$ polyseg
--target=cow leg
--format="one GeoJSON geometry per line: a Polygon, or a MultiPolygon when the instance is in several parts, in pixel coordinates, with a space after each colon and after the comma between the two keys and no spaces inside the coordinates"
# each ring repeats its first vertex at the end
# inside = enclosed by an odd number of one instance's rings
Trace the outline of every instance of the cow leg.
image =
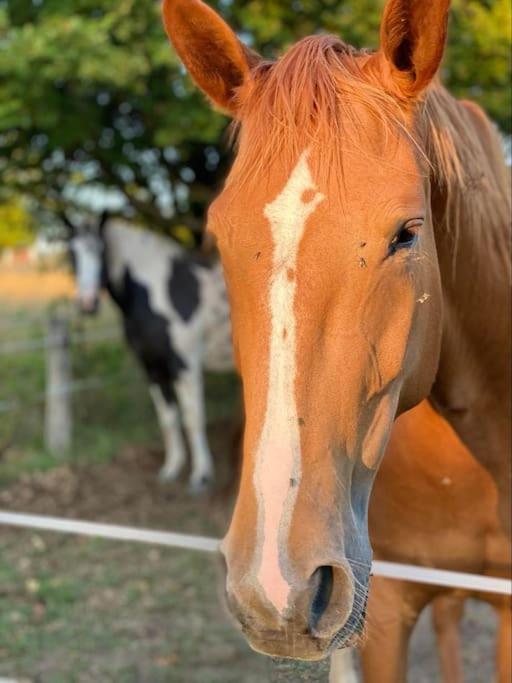
{"type": "Polygon", "coordinates": [[[334,651],[331,657],[331,665],[329,683],[358,683],[358,677],[354,666],[352,648],[344,648],[334,651]]]}
{"type": "Polygon", "coordinates": [[[497,675],[496,679],[498,683],[509,683],[512,679],[512,654],[511,650],[512,634],[512,617],[510,601],[505,598],[504,604],[497,609],[499,623],[497,645],[497,675]]]}
{"type": "Polygon", "coordinates": [[[361,649],[361,660],[364,683],[406,683],[407,677],[408,650],[410,637],[419,615],[432,596],[420,585],[373,576],[369,595],[367,613],[367,637],[361,649]]]}
{"type": "Polygon", "coordinates": [[[199,364],[194,364],[181,371],[174,385],[191,453],[191,465],[190,490],[195,493],[199,493],[207,488],[212,482],[214,478],[213,460],[210,451],[206,433],[206,425],[202,369],[199,364]]]}
{"type": "Polygon", "coordinates": [[[168,389],[162,387],[158,384],[151,384],[149,389],[151,397],[155,407],[160,427],[163,435],[165,447],[165,461],[159,473],[159,479],[164,482],[172,481],[178,478],[186,462],[186,453],[184,441],[182,436],[179,415],[177,406],[168,389]]]}
{"type": "Polygon", "coordinates": [[[441,673],[441,680],[445,683],[462,683],[464,678],[461,656],[461,642],[459,629],[464,610],[464,602],[462,598],[449,595],[441,595],[432,601],[432,621],[436,634],[441,673]]]}

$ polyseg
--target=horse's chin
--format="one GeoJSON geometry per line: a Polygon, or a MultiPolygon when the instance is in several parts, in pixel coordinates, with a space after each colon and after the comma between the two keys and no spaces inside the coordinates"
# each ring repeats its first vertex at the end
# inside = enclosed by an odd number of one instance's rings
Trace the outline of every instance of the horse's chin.
{"type": "Polygon", "coordinates": [[[78,311],[80,315],[92,317],[99,313],[100,306],[99,299],[94,300],[89,302],[78,301],[77,304],[78,311]]]}
{"type": "Polygon", "coordinates": [[[332,639],[314,637],[308,634],[284,634],[281,632],[267,632],[256,634],[250,633],[244,629],[244,634],[251,648],[255,651],[266,656],[300,660],[307,661],[318,661],[330,656],[332,649],[332,639]]]}
{"type": "Polygon", "coordinates": [[[266,656],[301,660],[306,661],[317,661],[327,658],[337,649],[357,647],[363,637],[360,629],[354,630],[349,621],[335,637],[318,637],[308,633],[297,634],[292,632],[272,631],[267,631],[256,633],[247,628],[242,629],[250,647],[255,651],[266,656]]]}

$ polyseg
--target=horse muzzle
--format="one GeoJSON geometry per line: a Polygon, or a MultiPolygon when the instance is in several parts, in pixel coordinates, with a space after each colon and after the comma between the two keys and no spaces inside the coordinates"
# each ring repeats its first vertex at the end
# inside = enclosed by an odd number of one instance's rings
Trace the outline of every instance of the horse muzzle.
{"type": "Polygon", "coordinates": [[[81,296],[77,298],[77,307],[80,314],[85,315],[94,315],[98,313],[100,305],[100,300],[98,295],[91,295],[89,296],[81,296]]]}
{"type": "Polygon", "coordinates": [[[240,626],[251,647],[264,655],[305,660],[317,660],[325,658],[334,648],[351,645],[357,641],[363,627],[365,600],[360,599],[351,569],[345,562],[334,565],[324,565],[317,568],[306,582],[296,581],[288,597],[286,608],[280,614],[266,597],[264,589],[257,580],[246,575],[240,582],[227,581],[226,597],[230,612],[240,626]]]}

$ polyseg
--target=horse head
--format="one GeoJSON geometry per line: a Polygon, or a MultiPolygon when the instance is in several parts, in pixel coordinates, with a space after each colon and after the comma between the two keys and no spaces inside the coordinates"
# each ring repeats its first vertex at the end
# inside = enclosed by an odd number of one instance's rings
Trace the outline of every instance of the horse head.
{"type": "Polygon", "coordinates": [[[235,358],[243,383],[246,420],[241,484],[231,524],[222,546],[227,568],[227,603],[254,648],[267,654],[306,659],[321,659],[335,646],[353,644],[363,628],[371,555],[367,525],[368,497],[395,418],[428,395],[437,370],[441,333],[441,292],[430,202],[430,171],[421,123],[422,95],[436,74],[444,50],[448,1],[389,0],[383,15],[380,48],[375,54],[353,49],[334,36],[312,36],[297,43],[276,62],[265,61],[242,44],[225,22],[200,0],[164,0],[164,22],[170,38],[193,79],[211,100],[236,120],[237,155],[223,191],[210,208],[208,226],[220,249],[231,306],[235,358]]]}
{"type": "Polygon", "coordinates": [[[99,219],[87,219],[78,226],[67,217],[63,217],[63,221],[67,229],[69,248],[73,270],[76,281],[76,302],[80,313],[87,315],[93,315],[98,312],[100,303],[100,293],[103,285],[104,269],[103,265],[104,257],[104,244],[103,233],[108,217],[107,213],[103,212],[99,219]]]}

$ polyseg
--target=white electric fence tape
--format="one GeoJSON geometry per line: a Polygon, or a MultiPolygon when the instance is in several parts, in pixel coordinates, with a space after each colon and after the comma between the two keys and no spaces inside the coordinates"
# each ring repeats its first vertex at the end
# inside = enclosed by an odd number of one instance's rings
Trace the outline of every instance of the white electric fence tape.
{"type": "Polygon", "coordinates": [[[512,595],[512,580],[504,578],[429,568],[413,565],[394,563],[375,560],[372,564],[372,573],[376,576],[399,580],[411,581],[421,583],[481,592],[494,593],[512,595]]]}
{"type": "MultiPolygon", "coordinates": [[[[197,551],[216,552],[219,546],[219,540],[212,538],[116,525],[10,512],[0,510],[0,524],[25,528],[60,532],[116,540],[140,542],[197,551]]],[[[474,591],[512,595],[512,581],[508,579],[401,564],[375,560],[372,565],[372,573],[376,576],[474,591]]]]}
{"type": "Polygon", "coordinates": [[[215,539],[192,535],[129,527],[124,526],[67,519],[52,517],[0,511],[0,524],[43,530],[60,532],[116,540],[130,541],[195,550],[210,552],[218,551],[219,541],[215,539]]]}

